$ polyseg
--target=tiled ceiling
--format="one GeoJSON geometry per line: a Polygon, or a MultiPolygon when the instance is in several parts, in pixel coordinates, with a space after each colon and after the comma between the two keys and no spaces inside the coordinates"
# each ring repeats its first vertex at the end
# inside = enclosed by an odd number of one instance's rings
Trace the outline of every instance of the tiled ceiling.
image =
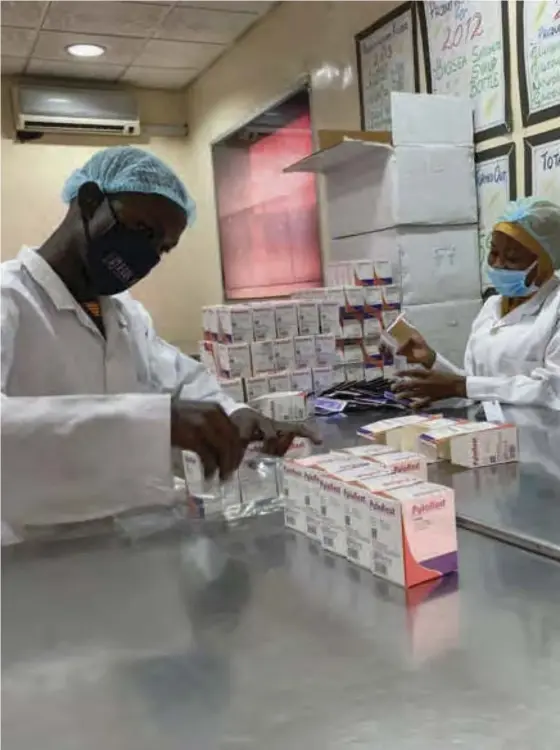
{"type": "Polygon", "coordinates": [[[219,56],[247,29],[275,3],[269,2],[239,2],[226,0],[213,2],[149,2],[98,0],[94,2],[57,0],[51,2],[15,1],[1,0],[1,73],[8,75],[26,75],[36,77],[78,78],[116,82],[120,81],[143,87],[162,88],[180,88],[186,85],[219,56]],[[73,58],[65,48],[75,43],[91,43],[101,45],[106,51],[102,57],[93,59],[73,58]]]}

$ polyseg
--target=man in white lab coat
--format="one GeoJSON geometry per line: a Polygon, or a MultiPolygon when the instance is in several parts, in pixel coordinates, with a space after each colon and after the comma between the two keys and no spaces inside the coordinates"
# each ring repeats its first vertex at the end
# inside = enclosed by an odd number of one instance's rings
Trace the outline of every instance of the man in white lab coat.
{"type": "Polygon", "coordinates": [[[64,221],[39,248],[22,250],[15,260],[2,264],[1,352],[2,402],[2,484],[3,520],[12,524],[59,520],[78,520],[165,500],[171,493],[171,446],[197,451],[209,476],[216,471],[225,479],[238,466],[250,439],[266,439],[269,451],[280,454],[286,450],[297,428],[279,430],[277,425],[227,397],[204,367],[157,337],[147,311],[125,291],[150,272],[175,245],[194,216],[194,206],[182,182],[164,163],[143,150],[124,146],[98,152],[68,179],[62,196],[70,206],[64,221]]]}

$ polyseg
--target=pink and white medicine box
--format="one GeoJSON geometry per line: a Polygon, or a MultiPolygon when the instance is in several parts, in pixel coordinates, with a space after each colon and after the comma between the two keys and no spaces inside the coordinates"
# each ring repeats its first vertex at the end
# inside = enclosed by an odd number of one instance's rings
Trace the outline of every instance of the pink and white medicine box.
{"type": "Polygon", "coordinates": [[[334,365],[336,358],[336,338],[334,334],[330,334],[320,334],[315,336],[315,363],[317,366],[334,365]]]}
{"type": "Polygon", "coordinates": [[[298,322],[297,303],[295,302],[277,302],[274,309],[276,322],[276,337],[282,339],[297,336],[299,331],[298,322]]]}
{"type": "Polygon", "coordinates": [[[268,394],[269,390],[269,381],[267,375],[259,375],[251,377],[245,379],[245,385],[247,400],[248,404],[261,396],[268,394]]]}
{"type": "Polygon", "coordinates": [[[294,340],[292,336],[288,338],[276,339],[274,341],[274,350],[275,370],[280,371],[294,369],[295,367],[295,357],[294,340]]]}
{"type": "Polygon", "coordinates": [[[273,303],[254,303],[252,306],[252,314],[253,336],[254,341],[263,341],[273,339],[277,337],[276,327],[275,307],[273,303]]]}
{"type": "Polygon", "coordinates": [[[255,375],[267,373],[271,373],[275,371],[275,355],[274,342],[270,340],[260,341],[251,343],[251,354],[253,373],[255,375]]]}
{"type": "Polygon", "coordinates": [[[269,375],[268,377],[269,393],[285,392],[291,390],[291,376],[290,372],[286,371],[285,372],[275,373],[269,375]]]}
{"type": "Polygon", "coordinates": [[[300,368],[314,367],[316,364],[315,337],[314,335],[305,336],[301,335],[294,338],[294,345],[295,367],[299,369],[300,368]]]}
{"type": "Polygon", "coordinates": [[[451,463],[465,467],[473,468],[513,462],[518,461],[518,435],[516,426],[507,424],[495,424],[486,430],[469,434],[456,436],[451,442],[451,463]]]}
{"type": "Polygon", "coordinates": [[[319,320],[319,308],[317,302],[306,302],[300,301],[298,304],[298,322],[299,332],[301,336],[308,336],[318,334],[320,331],[319,320]]]}
{"type": "Polygon", "coordinates": [[[220,376],[224,378],[250,377],[252,373],[251,366],[251,356],[249,344],[245,343],[236,343],[232,344],[217,344],[219,372],[220,376]]]}
{"type": "Polygon", "coordinates": [[[253,339],[253,326],[252,311],[250,307],[246,305],[223,305],[218,308],[218,318],[220,333],[220,340],[225,343],[236,343],[243,342],[250,343],[253,339]]]}
{"type": "Polygon", "coordinates": [[[313,380],[311,368],[302,368],[290,371],[291,381],[291,387],[293,391],[299,391],[308,394],[313,393],[313,380]]]}

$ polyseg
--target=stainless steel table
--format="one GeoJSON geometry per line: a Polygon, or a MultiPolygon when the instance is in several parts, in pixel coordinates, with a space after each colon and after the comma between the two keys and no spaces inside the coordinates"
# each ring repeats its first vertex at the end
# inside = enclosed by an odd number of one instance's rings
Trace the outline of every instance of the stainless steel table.
{"type": "MultiPolygon", "coordinates": [[[[538,548],[550,555],[560,557],[560,412],[538,409],[504,407],[504,416],[519,427],[520,462],[471,470],[455,467],[446,462],[429,467],[430,480],[454,487],[456,494],[457,512],[461,523],[489,532],[523,545],[528,549],[538,548]]],[[[334,448],[362,442],[356,435],[357,427],[375,419],[370,415],[352,416],[327,423],[323,426],[327,447],[334,448]]],[[[451,417],[457,412],[445,410],[451,417]]],[[[463,410],[459,415],[468,416],[463,410]]]]}
{"type": "Polygon", "coordinates": [[[129,544],[109,540],[30,548],[5,557],[3,575],[3,747],[7,750],[149,750],[316,749],[483,750],[557,750],[560,743],[560,565],[467,531],[459,531],[461,577],[412,591],[409,598],[401,591],[349,566],[343,559],[327,558],[304,538],[285,533],[277,514],[210,540],[172,534],[152,542],[129,544]]]}

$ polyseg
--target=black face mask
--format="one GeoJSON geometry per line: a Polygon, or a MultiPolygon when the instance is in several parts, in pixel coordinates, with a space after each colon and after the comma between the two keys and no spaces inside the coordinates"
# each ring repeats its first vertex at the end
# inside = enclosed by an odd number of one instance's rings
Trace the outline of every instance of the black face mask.
{"type": "Polygon", "coordinates": [[[83,219],[87,243],[86,259],[90,278],[95,291],[101,296],[111,296],[125,291],[147,275],[160,262],[160,255],[155,246],[154,239],[145,230],[128,228],[119,221],[108,199],[106,197],[90,221],[83,219]]]}

